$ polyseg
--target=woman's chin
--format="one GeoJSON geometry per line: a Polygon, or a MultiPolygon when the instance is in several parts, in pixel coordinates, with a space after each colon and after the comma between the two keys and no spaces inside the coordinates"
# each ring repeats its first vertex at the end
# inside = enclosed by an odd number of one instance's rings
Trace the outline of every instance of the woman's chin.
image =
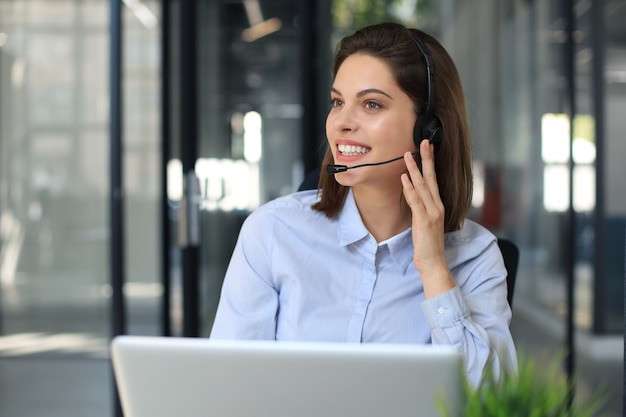
{"type": "Polygon", "coordinates": [[[339,184],[343,186],[350,187],[358,184],[359,183],[358,179],[359,175],[354,175],[356,174],[349,171],[345,171],[345,172],[334,174],[335,178],[335,179],[339,184]]]}

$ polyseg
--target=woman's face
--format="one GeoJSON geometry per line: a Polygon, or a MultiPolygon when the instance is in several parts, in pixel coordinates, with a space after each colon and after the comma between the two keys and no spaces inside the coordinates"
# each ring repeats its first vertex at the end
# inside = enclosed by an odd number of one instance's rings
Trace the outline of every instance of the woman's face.
{"type": "MultiPolygon", "coordinates": [[[[397,84],[386,62],[372,56],[358,53],[348,57],[340,66],[331,89],[331,108],[327,117],[326,126],[327,139],[336,164],[351,166],[360,164],[381,162],[401,156],[406,152],[416,150],[413,140],[413,129],[416,118],[413,104],[409,97],[397,84]]],[[[341,184],[347,186],[393,180],[401,187],[399,175],[407,169],[402,159],[391,163],[377,166],[363,167],[335,174],[336,180],[341,184]]]]}

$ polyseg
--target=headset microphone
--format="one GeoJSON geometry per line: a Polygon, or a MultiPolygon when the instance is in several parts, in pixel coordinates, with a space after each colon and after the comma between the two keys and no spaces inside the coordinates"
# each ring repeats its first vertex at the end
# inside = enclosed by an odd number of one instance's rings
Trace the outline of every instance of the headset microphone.
{"type": "MultiPolygon", "coordinates": [[[[351,166],[341,165],[332,165],[330,164],[326,166],[326,172],[331,175],[338,173],[347,171],[347,170],[361,167],[370,166],[374,166],[381,165],[393,162],[401,159],[405,156],[400,156],[395,158],[388,160],[380,162],[363,164],[351,166]]],[[[419,152],[412,152],[414,156],[419,154],[419,152]]]]}

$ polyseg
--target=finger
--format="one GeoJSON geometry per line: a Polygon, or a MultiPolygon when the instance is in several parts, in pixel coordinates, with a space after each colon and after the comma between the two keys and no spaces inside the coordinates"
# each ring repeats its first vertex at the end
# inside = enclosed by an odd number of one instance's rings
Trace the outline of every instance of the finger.
{"type": "Polygon", "coordinates": [[[422,180],[422,176],[414,157],[413,153],[407,152],[404,155],[404,160],[412,182],[416,184],[417,182],[422,180]]]}
{"type": "Polygon", "coordinates": [[[436,175],[434,157],[434,146],[429,141],[425,139],[420,144],[420,154],[422,158],[422,172],[421,174],[429,189],[433,196],[438,196],[439,192],[436,175]]]}
{"type": "Polygon", "coordinates": [[[433,206],[433,197],[430,188],[422,176],[412,153],[408,152],[404,156],[405,163],[409,174],[403,174],[402,178],[404,195],[407,201],[412,208],[427,208],[433,206]]]}
{"type": "Polygon", "coordinates": [[[422,160],[422,173],[418,168],[412,154],[408,153],[404,155],[406,164],[408,169],[412,185],[411,189],[404,187],[405,198],[412,209],[425,210],[429,213],[439,213],[441,202],[437,183],[434,170],[433,151],[432,145],[429,144],[427,139],[420,144],[420,153],[424,153],[428,161],[426,165],[431,167],[424,168],[424,160],[422,160]],[[429,175],[433,178],[427,181],[424,175],[429,175]]]}
{"type": "Polygon", "coordinates": [[[412,181],[409,177],[409,173],[403,173],[401,176],[401,180],[403,187],[403,195],[413,214],[423,218],[425,209],[424,205],[415,189],[412,181]]]}
{"type": "MultiPolygon", "coordinates": [[[[418,166],[412,154],[407,152],[404,156],[405,161],[410,177],[413,187],[416,192],[420,193],[420,198],[428,198],[430,199],[432,192],[430,185],[428,184],[418,166]]],[[[435,185],[436,187],[436,180],[435,185]]]]}

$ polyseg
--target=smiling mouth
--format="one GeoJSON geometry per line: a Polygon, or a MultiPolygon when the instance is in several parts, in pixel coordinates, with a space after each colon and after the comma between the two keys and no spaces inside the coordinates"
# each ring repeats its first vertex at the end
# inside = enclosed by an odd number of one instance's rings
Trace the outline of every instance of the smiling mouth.
{"type": "Polygon", "coordinates": [[[341,154],[345,156],[351,156],[364,154],[368,153],[371,149],[371,148],[353,145],[339,144],[338,149],[341,154]]]}

